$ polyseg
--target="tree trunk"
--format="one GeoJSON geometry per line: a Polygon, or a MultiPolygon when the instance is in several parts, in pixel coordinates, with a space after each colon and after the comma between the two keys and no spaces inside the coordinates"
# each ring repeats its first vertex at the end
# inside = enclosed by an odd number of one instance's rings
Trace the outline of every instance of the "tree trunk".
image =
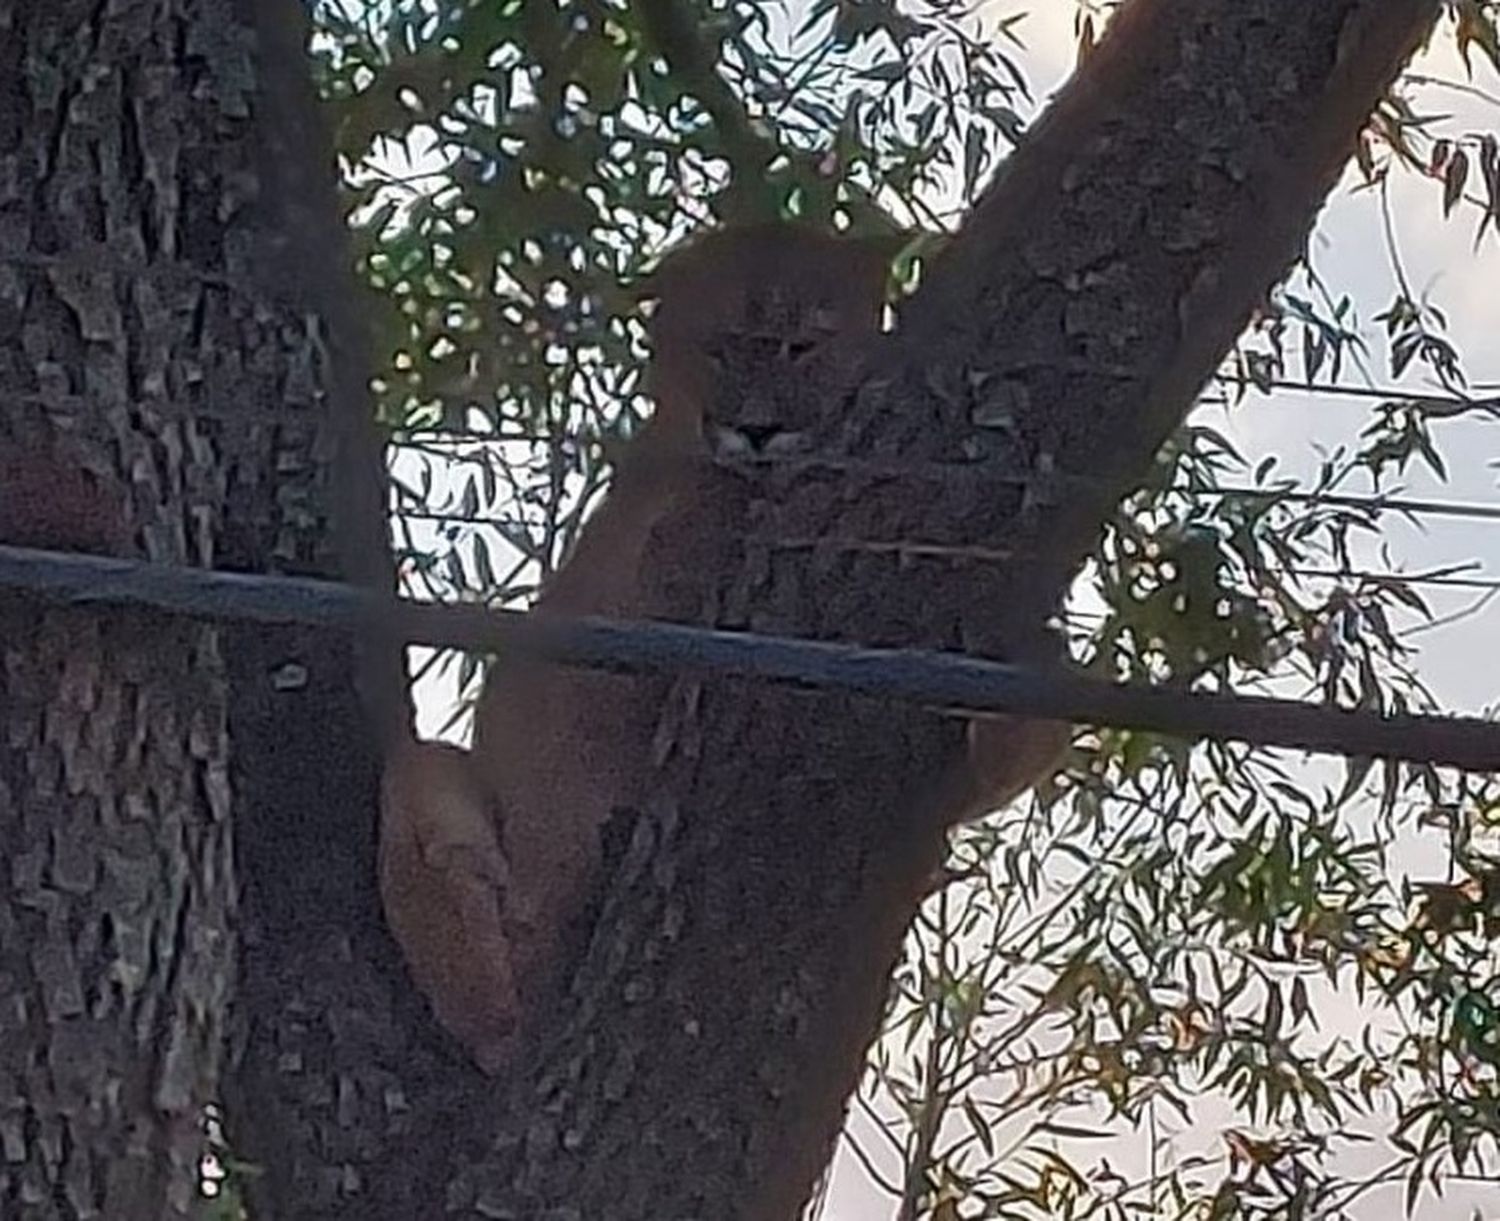
{"type": "MultiPolygon", "coordinates": [[[[8,596],[0,606],[5,658],[0,675],[0,997],[0,1214],[27,1218],[183,1216],[194,1199],[203,1109],[217,1076],[233,959],[225,678],[217,632],[199,625],[42,607],[8,596]]],[[[211,539],[199,524],[216,513],[221,492],[215,472],[197,466],[207,429],[177,395],[205,365],[192,308],[204,292],[178,249],[190,228],[219,237],[184,194],[173,162],[202,139],[209,116],[191,112],[185,67],[168,53],[171,32],[158,22],[121,22],[90,3],[10,5],[0,29],[0,369],[8,493],[0,536],[13,541],[115,549],[178,563],[207,563],[211,539]],[[18,494],[22,469],[41,473],[29,494],[18,494]],[[81,505],[91,495],[110,511],[97,514],[81,505]],[[99,534],[73,525],[109,518],[99,534]],[[58,508],[51,487],[76,503],[58,508]],[[72,483],[82,466],[98,477],[72,483]]]]}
{"type": "MultiPolygon", "coordinates": [[[[279,4],[12,0],[0,9],[0,540],[69,549],[106,550],[168,563],[331,572],[332,456],[338,445],[327,403],[350,388],[327,373],[330,347],[354,385],[343,419],[369,431],[358,389],[364,364],[325,336],[347,298],[314,278],[341,265],[330,163],[288,143],[313,120],[296,0],[279,4]],[[253,18],[266,19],[270,58],[291,80],[292,120],[256,96],[253,18]],[[317,182],[319,207],[302,215],[281,207],[282,179],[301,172],[317,182]]],[[[234,828],[256,804],[277,810],[300,782],[300,825],[335,812],[327,792],[306,782],[328,768],[328,742],[356,743],[339,757],[352,816],[368,830],[373,747],[355,712],[348,646],[98,610],[48,608],[8,595],[0,604],[0,862],[0,1217],[145,1219],[188,1214],[196,1198],[205,1104],[217,1095],[237,951],[234,828]],[[335,709],[338,731],[312,730],[335,709]]],[[[366,445],[359,517],[377,546],[382,534],[374,455],[366,445]]]]}

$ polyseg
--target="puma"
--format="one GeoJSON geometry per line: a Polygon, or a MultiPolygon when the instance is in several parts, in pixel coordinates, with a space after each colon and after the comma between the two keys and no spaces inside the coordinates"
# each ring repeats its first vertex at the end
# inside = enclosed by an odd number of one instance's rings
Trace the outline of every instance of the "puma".
{"type": "MultiPolygon", "coordinates": [[[[472,750],[403,742],[386,762],[379,880],[388,923],[439,1021],[488,1073],[506,1065],[521,1026],[556,1001],[569,952],[588,931],[577,927],[601,856],[601,829],[613,811],[639,802],[651,771],[651,740],[667,680],[584,671],[503,655],[491,667],[477,703],[472,750]]],[[[650,321],[655,351],[648,381],[657,412],[626,452],[607,500],[586,524],[568,561],[544,585],[532,614],[649,617],[651,609],[637,573],[651,533],[671,514],[695,464],[714,459],[774,461],[806,448],[807,407],[834,394],[878,332],[889,266],[888,250],[786,224],[711,233],[669,257],[652,279],[659,306],[650,321]]],[[[1004,718],[971,725],[974,765],[954,789],[954,821],[995,808],[1033,783],[1056,757],[1067,727],[1004,718]]]]}

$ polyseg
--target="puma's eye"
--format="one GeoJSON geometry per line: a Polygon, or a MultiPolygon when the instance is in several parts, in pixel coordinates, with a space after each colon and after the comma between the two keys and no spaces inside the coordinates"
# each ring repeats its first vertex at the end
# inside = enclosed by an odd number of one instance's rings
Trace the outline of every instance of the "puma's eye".
{"type": "Polygon", "coordinates": [[[784,351],[787,358],[793,362],[799,362],[814,351],[817,345],[814,341],[803,339],[793,339],[785,341],[784,351]]]}

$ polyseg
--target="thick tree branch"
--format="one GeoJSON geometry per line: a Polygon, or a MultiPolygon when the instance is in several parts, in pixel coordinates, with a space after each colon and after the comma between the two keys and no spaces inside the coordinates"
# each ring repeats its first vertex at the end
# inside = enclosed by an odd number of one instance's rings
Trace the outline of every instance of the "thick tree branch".
{"type": "Polygon", "coordinates": [[[962,370],[973,387],[972,417],[1003,419],[1026,437],[1028,456],[1067,482],[1066,497],[1054,498],[1042,520],[1053,563],[1034,573],[1049,588],[1070,571],[1106,516],[1175,427],[1264,294],[1301,252],[1308,230],[1350,156],[1365,118],[1431,22],[1438,5],[1427,0],[1351,0],[1290,11],[1275,0],[1233,5],[1230,18],[1215,4],[1189,0],[1138,0],[1127,5],[1095,57],[1043,117],[933,270],[927,286],[908,311],[913,321],[902,360],[962,370]],[[1246,78],[1240,55],[1264,53],[1269,78],[1246,78]],[[1103,98],[1131,98],[1129,110],[1109,109],[1103,98]]]}

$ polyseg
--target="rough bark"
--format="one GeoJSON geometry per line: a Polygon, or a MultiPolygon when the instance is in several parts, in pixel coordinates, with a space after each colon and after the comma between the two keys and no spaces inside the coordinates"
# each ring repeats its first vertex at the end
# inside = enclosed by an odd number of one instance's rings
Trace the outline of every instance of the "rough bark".
{"type": "MultiPolygon", "coordinates": [[[[0,1215],[29,1218],[183,1216],[194,1199],[204,1105],[216,1080],[233,959],[225,678],[217,632],[198,625],[48,608],[9,598],[0,605],[0,862],[0,1215]]],[[[61,537],[28,518],[57,510],[44,485],[10,506],[4,534],[58,545],[104,546],[177,563],[209,563],[224,487],[218,471],[201,461],[214,427],[185,409],[223,370],[212,348],[230,321],[193,274],[204,240],[218,241],[212,182],[192,182],[187,172],[223,117],[188,100],[209,74],[172,49],[177,31],[162,20],[123,20],[88,2],[8,5],[0,16],[0,430],[8,462],[60,473],[58,486],[79,497],[92,485],[110,505],[109,529],[69,539],[69,529],[96,514],[64,504],[61,537]]]]}
{"type": "MultiPolygon", "coordinates": [[[[403,1044],[397,1015],[409,1014],[408,986],[379,913],[375,884],[375,831],[381,742],[406,716],[398,648],[374,632],[363,638],[293,626],[267,630],[258,626],[226,633],[236,803],[235,843],[243,894],[236,1064],[222,1088],[234,1153],[266,1169],[247,1182],[258,1217],[334,1214],[363,1197],[367,1165],[389,1166],[393,1158],[391,1115],[400,1109],[403,1044]]],[[[229,524],[235,546],[225,565],[244,571],[338,577],[376,588],[391,586],[381,450],[365,385],[367,368],[347,238],[336,198],[337,168],[306,69],[306,14],[300,0],[232,0],[223,13],[201,19],[242,31],[250,124],[241,171],[250,201],[233,223],[243,257],[229,271],[272,302],[283,337],[304,336],[290,363],[265,361],[278,374],[271,399],[282,411],[245,456],[245,500],[230,505],[229,524]]]]}
{"type": "MultiPolygon", "coordinates": [[[[334,419],[327,326],[344,298],[312,282],[320,267],[339,265],[331,167],[284,145],[313,119],[301,56],[299,7],[168,0],[102,4],[86,0],[22,0],[0,6],[0,451],[7,475],[0,538],[117,551],[162,562],[332,572],[334,419]],[[303,92],[290,130],[272,133],[270,108],[256,105],[251,17],[261,14],[289,40],[276,54],[303,92]],[[278,171],[314,175],[328,196],[313,217],[280,213],[278,171]],[[53,471],[66,496],[94,487],[104,507],[59,502],[36,473],[53,471]],[[301,224],[300,242],[277,240],[301,224]]],[[[275,809],[297,792],[300,826],[335,813],[333,794],[307,780],[328,775],[330,733],[313,732],[333,707],[353,748],[338,760],[346,775],[374,776],[374,744],[356,716],[348,647],[266,633],[232,633],[160,617],[55,610],[8,598],[0,606],[0,1124],[0,1216],[151,1218],[186,1214],[195,1200],[205,1103],[217,1095],[235,969],[237,885],[231,823],[256,803],[275,809]]],[[[361,519],[380,542],[378,481],[366,452],[361,519]]],[[[341,790],[354,819],[368,819],[368,796],[353,782],[341,790]]],[[[363,364],[339,360],[357,390],[363,364]]],[[[359,402],[342,418],[369,428],[359,402]]]]}

